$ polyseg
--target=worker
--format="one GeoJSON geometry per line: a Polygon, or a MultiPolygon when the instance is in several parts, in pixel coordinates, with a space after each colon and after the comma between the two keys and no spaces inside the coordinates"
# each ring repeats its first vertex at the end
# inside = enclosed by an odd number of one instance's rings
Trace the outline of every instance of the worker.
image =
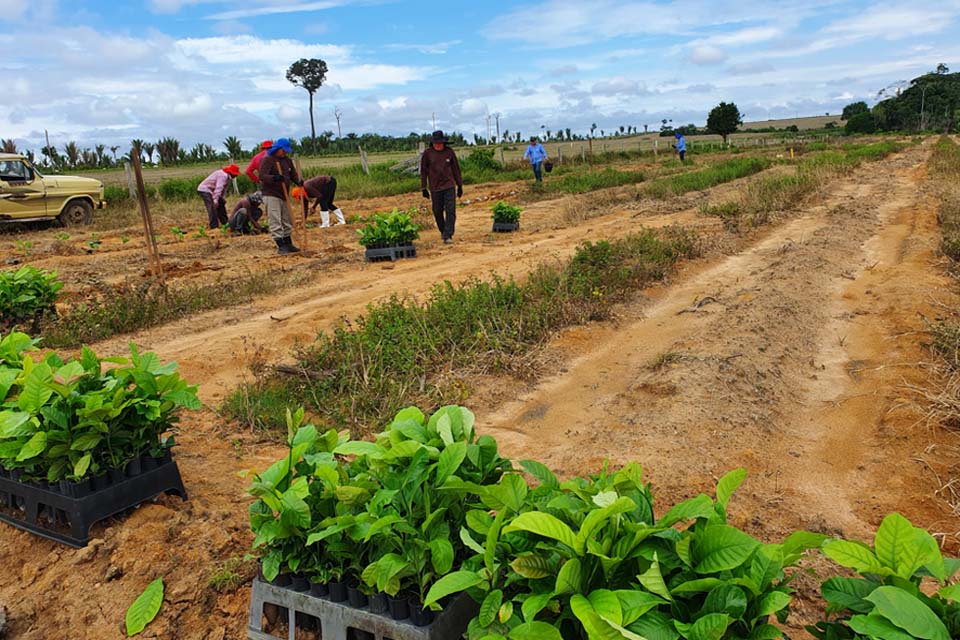
{"type": "Polygon", "coordinates": [[[231,213],[228,224],[231,232],[235,235],[245,235],[265,233],[268,229],[259,222],[263,215],[261,207],[262,201],[262,193],[258,191],[238,201],[231,213]]]}
{"type": "Polygon", "coordinates": [[[257,174],[258,171],[263,158],[273,145],[273,140],[264,140],[260,146],[260,151],[252,158],[245,171],[245,175],[255,184],[259,183],[260,180],[257,174]]]}
{"type": "Polygon", "coordinates": [[[291,237],[293,227],[291,213],[287,199],[288,191],[292,185],[303,185],[289,156],[292,152],[292,147],[288,138],[281,138],[276,140],[262,160],[258,171],[261,182],[261,189],[271,235],[277,245],[279,254],[284,255],[300,252],[299,248],[293,245],[291,237]]]}
{"type": "Polygon", "coordinates": [[[221,169],[216,170],[199,184],[197,191],[203,200],[207,210],[209,229],[218,229],[221,225],[229,223],[226,211],[226,189],[231,179],[236,178],[239,174],[239,167],[233,164],[221,169]]]}
{"type": "Polygon", "coordinates": [[[686,144],[684,136],[679,131],[675,133],[676,143],[674,146],[676,149],[679,156],[681,162],[684,162],[686,150],[686,144]]]}
{"type": "Polygon", "coordinates": [[[314,203],[311,208],[310,213],[314,213],[319,206],[322,228],[330,227],[330,211],[332,211],[337,219],[337,225],[347,224],[342,210],[334,204],[334,200],[336,193],[337,183],[335,177],[322,175],[306,180],[303,185],[303,189],[308,199],[315,199],[314,203]]]}
{"type": "Polygon", "coordinates": [[[543,164],[548,158],[546,150],[539,141],[537,137],[534,136],[530,138],[529,144],[522,157],[529,160],[537,183],[542,183],[542,172],[543,164]]]}
{"type": "Polygon", "coordinates": [[[420,171],[422,192],[423,198],[432,199],[432,207],[438,229],[445,244],[452,244],[456,219],[456,199],[463,196],[463,182],[456,154],[449,146],[449,141],[440,129],[432,133],[430,147],[426,149],[421,158],[420,171]]]}

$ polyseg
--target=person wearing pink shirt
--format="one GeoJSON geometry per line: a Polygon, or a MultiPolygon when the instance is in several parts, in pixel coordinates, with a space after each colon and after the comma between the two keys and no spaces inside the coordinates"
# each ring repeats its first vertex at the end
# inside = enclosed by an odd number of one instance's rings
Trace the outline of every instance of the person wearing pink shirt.
{"type": "Polygon", "coordinates": [[[221,225],[229,223],[226,211],[226,191],[231,179],[239,176],[239,167],[234,164],[215,171],[202,181],[196,190],[203,200],[206,207],[210,229],[218,229],[221,225]]]}
{"type": "Polygon", "coordinates": [[[245,169],[245,175],[249,177],[255,184],[259,183],[260,179],[258,175],[260,164],[273,144],[273,140],[264,140],[260,146],[260,152],[255,155],[245,169]]]}

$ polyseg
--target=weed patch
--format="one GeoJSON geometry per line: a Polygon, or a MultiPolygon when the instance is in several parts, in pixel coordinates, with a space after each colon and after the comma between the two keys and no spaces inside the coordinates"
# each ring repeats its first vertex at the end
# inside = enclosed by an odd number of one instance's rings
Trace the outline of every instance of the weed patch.
{"type": "Polygon", "coordinates": [[[702,190],[727,182],[754,174],[769,168],[771,162],[768,158],[754,157],[733,159],[721,162],[706,169],[673,175],[653,180],[642,189],[642,194],[656,198],[664,199],[671,196],[681,195],[688,192],[702,190]]]}
{"type": "Polygon", "coordinates": [[[698,254],[698,240],[688,229],[670,228],[657,231],[645,230],[622,239],[582,244],[569,262],[540,264],[523,283],[499,277],[436,285],[424,300],[397,297],[369,306],[366,314],[319,335],[313,343],[296,351],[297,375],[256,376],[254,381],[241,386],[224,402],[224,412],[252,427],[278,427],[286,409],[304,405],[330,423],[354,428],[376,423],[412,402],[434,407],[462,400],[467,392],[462,379],[466,373],[508,372],[520,376],[530,375],[527,355],[561,327],[609,317],[613,305],[637,290],[664,277],[677,260],[698,254]]]}

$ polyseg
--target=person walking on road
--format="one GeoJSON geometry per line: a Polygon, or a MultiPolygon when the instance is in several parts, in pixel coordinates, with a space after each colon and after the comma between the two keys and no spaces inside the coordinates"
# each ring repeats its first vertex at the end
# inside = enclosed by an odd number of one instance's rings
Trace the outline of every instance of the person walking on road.
{"type": "Polygon", "coordinates": [[[432,208],[438,228],[445,244],[451,244],[455,230],[456,216],[456,199],[463,196],[463,181],[456,153],[448,146],[449,142],[441,129],[432,133],[430,147],[425,150],[421,159],[420,170],[422,192],[423,198],[432,199],[432,208]]]}
{"type": "Polygon", "coordinates": [[[543,164],[548,158],[547,153],[545,149],[536,137],[531,137],[529,144],[524,153],[523,158],[528,159],[531,165],[537,183],[542,183],[542,172],[543,164]]]}
{"type": "Polygon", "coordinates": [[[685,137],[679,132],[675,133],[676,142],[675,147],[679,156],[681,162],[685,161],[686,146],[685,137]]]}
{"type": "Polygon", "coordinates": [[[330,211],[334,212],[338,225],[346,224],[343,212],[334,202],[337,185],[336,179],[331,176],[317,176],[305,181],[303,185],[303,190],[307,198],[316,200],[309,213],[315,212],[319,206],[322,228],[330,227],[330,211]]]}
{"type": "Polygon", "coordinates": [[[285,255],[301,251],[292,242],[291,236],[293,228],[291,212],[287,200],[287,194],[292,185],[303,185],[288,155],[292,153],[292,147],[288,138],[280,138],[272,146],[262,160],[259,170],[264,207],[267,214],[270,233],[278,248],[278,254],[285,255]]]}
{"type": "Polygon", "coordinates": [[[230,180],[239,175],[239,167],[235,165],[229,165],[212,173],[198,185],[197,191],[203,200],[207,211],[209,228],[216,229],[222,225],[228,223],[228,217],[226,211],[226,190],[230,180]]]}
{"type": "Polygon", "coordinates": [[[235,235],[246,235],[263,233],[268,230],[259,222],[263,215],[261,207],[262,201],[262,194],[258,191],[238,201],[231,213],[228,224],[231,232],[235,235]]]}
{"type": "Polygon", "coordinates": [[[260,183],[260,179],[257,174],[262,160],[273,145],[273,140],[264,140],[260,146],[260,151],[255,155],[253,157],[245,170],[245,174],[256,184],[260,183]]]}

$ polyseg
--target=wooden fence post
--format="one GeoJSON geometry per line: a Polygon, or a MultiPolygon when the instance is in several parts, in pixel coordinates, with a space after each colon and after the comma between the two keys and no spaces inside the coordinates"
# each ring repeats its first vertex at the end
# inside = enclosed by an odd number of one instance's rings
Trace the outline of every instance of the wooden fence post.
{"type": "Polygon", "coordinates": [[[152,220],[145,191],[139,155],[131,153],[131,157],[136,180],[137,196],[141,212],[144,229],[148,262],[154,276],[163,281],[164,276],[152,220]]]}
{"type": "Polygon", "coordinates": [[[136,189],[130,163],[129,161],[124,161],[124,168],[127,181],[128,188],[128,192],[131,199],[135,199],[137,195],[136,189]]]}
{"type": "Polygon", "coordinates": [[[362,147],[358,145],[358,149],[360,154],[360,159],[362,168],[365,174],[369,176],[369,169],[367,156],[366,152],[362,148],[362,147]]]}

